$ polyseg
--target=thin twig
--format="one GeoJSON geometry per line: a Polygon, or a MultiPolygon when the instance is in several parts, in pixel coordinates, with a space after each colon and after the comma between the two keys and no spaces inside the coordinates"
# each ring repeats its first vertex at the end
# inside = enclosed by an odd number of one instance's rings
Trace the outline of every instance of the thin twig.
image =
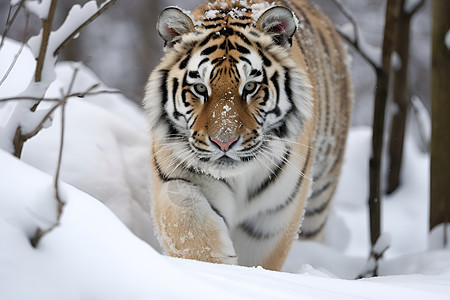
{"type": "MultiPolygon", "coordinates": [[[[51,117],[53,113],[57,108],[61,106],[61,98],[49,98],[27,97],[15,97],[0,99],[0,103],[3,101],[32,100],[41,101],[58,102],[55,106],[51,108],[38,125],[33,131],[27,134],[22,134],[22,130],[21,126],[17,127],[13,142],[15,151],[14,150],[14,155],[19,158],[21,157],[22,148],[24,143],[29,139],[35,136],[44,126],[47,120],[51,117]]],[[[98,86],[98,84],[94,84],[85,91],[81,93],[79,92],[66,95],[66,100],[73,97],[83,98],[86,96],[102,94],[118,94],[122,92],[115,90],[107,91],[109,90],[104,91],[90,92],[92,89],[98,86]]]]}
{"type": "Polygon", "coordinates": [[[359,31],[357,30],[358,26],[356,21],[354,17],[347,7],[345,5],[344,6],[340,0],[332,0],[332,1],[338,8],[341,12],[351,23],[353,27],[354,31],[354,39],[356,44],[359,45],[359,40],[360,42],[359,35],[359,31]]]}
{"type": "Polygon", "coordinates": [[[60,143],[58,157],[56,172],[54,178],[55,198],[57,202],[57,215],[55,223],[45,230],[37,228],[35,235],[30,239],[32,246],[36,248],[43,236],[50,232],[60,225],[60,223],[65,203],[62,199],[59,188],[59,180],[62,161],[63,147],[64,143],[65,121],[65,106],[68,99],[68,95],[70,94],[73,87],[74,82],[79,69],[75,69],[66,95],[61,91],[62,96],[58,105],[61,106],[61,120],[60,143]]]}
{"type": "MultiPolygon", "coordinates": [[[[0,44],[0,50],[3,47],[5,38],[7,33],[8,32],[11,25],[10,24],[10,18],[13,7],[10,4],[9,6],[8,13],[4,30],[3,29],[2,38],[0,44]]],[[[17,8],[16,12],[18,10],[17,8]]]]}
{"type": "Polygon", "coordinates": [[[61,200],[59,192],[59,178],[61,165],[63,148],[64,140],[65,118],[65,106],[71,92],[77,75],[79,70],[78,68],[75,67],[66,95],[61,88],[61,96],[62,94],[61,103],[61,113],[62,111],[61,126],[60,146],[59,153],[57,167],[54,184],[56,197],[61,207],[61,212],[59,212],[59,216],[62,212],[62,207],[64,203],[61,200]]]}
{"type": "Polygon", "coordinates": [[[22,135],[22,137],[24,140],[24,142],[29,139],[33,137],[43,128],[48,119],[49,120],[53,113],[61,104],[61,102],[59,102],[59,103],[52,107],[44,117],[41,121],[36,128],[29,133],[24,135],[22,135]]]}
{"type": "Polygon", "coordinates": [[[10,4],[9,9],[7,19],[4,30],[3,29],[2,38],[0,44],[0,49],[3,47],[5,38],[15,20],[17,16],[24,4],[25,0],[21,0],[16,6],[17,6],[16,10],[14,12],[13,16],[10,18],[12,10],[14,6],[11,6],[10,4]]]}
{"type": "MultiPolygon", "coordinates": [[[[369,57],[360,47],[358,43],[347,36],[347,35],[337,28],[336,29],[337,31],[346,42],[351,45],[358,54],[369,64],[370,64],[375,71],[378,72],[382,71],[380,66],[369,57]]],[[[358,29],[353,29],[356,30],[358,29]]]]}
{"type": "Polygon", "coordinates": [[[110,0],[110,1],[104,4],[102,4],[99,10],[83,23],[65,39],[57,48],[52,55],[57,56],[67,45],[67,44],[71,42],[74,38],[77,35],[88,25],[92,22],[98,17],[106,10],[116,2],[116,0],[110,0]]]}
{"type": "Polygon", "coordinates": [[[359,28],[357,22],[352,14],[345,5],[342,4],[340,0],[331,0],[337,7],[341,12],[350,22],[352,24],[354,35],[353,39],[348,36],[336,27],[338,33],[340,34],[342,38],[356,50],[366,62],[370,64],[376,72],[381,72],[381,67],[374,61],[361,49],[360,44],[359,28]]]}
{"type": "Polygon", "coordinates": [[[62,158],[62,154],[64,141],[65,119],[65,108],[66,100],[63,99],[61,101],[62,110],[61,108],[61,127],[60,144],[58,157],[57,168],[54,180],[55,196],[57,203],[57,212],[56,221],[48,228],[45,231],[38,227],[34,235],[30,240],[31,245],[35,248],[38,247],[39,243],[44,236],[53,230],[60,225],[60,223],[65,203],[62,199],[59,190],[59,183],[58,185],[62,158]]]}
{"type": "MultiPolygon", "coordinates": [[[[60,193],[59,190],[59,181],[62,159],[63,148],[64,142],[65,120],[65,110],[67,99],[68,101],[67,95],[66,95],[62,97],[61,104],[61,124],[60,145],[57,166],[57,167],[54,180],[55,194],[56,199],[58,203],[58,218],[57,223],[59,223],[59,217],[61,216],[64,203],[61,199],[60,193]]],[[[75,69],[74,73],[73,78],[74,79],[78,70],[79,69],[75,69]]],[[[72,88],[73,84],[73,79],[72,82],[69,88],[69,93],[72,88]]]]}
{"type": "MultiPolygon", "coordinates": [[[[32,100],[39,101],[54,102],[62,100],[59,98],[44,98],[29,96],[14,96],[16,97],[0,98],[0,102],[12,101],[25,100],[32,100]]],[[[99,90],[101,91],[91,92],[78,92],[67,95],[67,98],[71,98],[75,97],[79,98],[83,98],[87,96],[97,95],[102,94],[122,94],[122,91],[116,90],[99,90]]],[[[90,90],[93,88],[89,88],[90,90]]]]}
{"type": "Polygon", "coordinates": [[[59,189],[59,180],[62,161],[62,157],[64,141],[65,123],[65,109],[67,100],[65,97],[62,101],[61,112],[61,126],[60,145],[57,166],[57,168],[54,181],[55,192],[55,196],[58,202],[58,218],[57,222],[59,225],[59,221],[62,214],[62,210],[64,205],[64,202],[62,201],[59,189]]]}
{"type": "MultiPolygon", "coordinates": [[[[26,15],[26,23],[23,40],[22,39],[22,43],[18,51],[15,55],[8,69],[0,81],[0,86],[2,85],[9,75],[14,67],[19,57],[22,52],[25,45],[25,40],[26,34],[28,30],[29,20],[29,13],[25,11],[26,15]]],[[[2,41],[3,43],[3,38],[2,41]]],[[[1,49],[1,45],[0,47],[1,49]]]]}
{"type": "Polygon", "coordinates": [[[69,97],[75,97],[82,98],[86,96],[89,96],[103,94],[122,94],[122,91],[118,90],[103,90],[95,92],[81,93],[74,93],[69,95],[69,97]]]}

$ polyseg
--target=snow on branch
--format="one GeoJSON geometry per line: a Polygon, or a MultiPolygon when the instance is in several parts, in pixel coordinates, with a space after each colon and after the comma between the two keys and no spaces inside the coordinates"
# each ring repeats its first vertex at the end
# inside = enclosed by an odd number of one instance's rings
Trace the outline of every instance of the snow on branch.
{"type": "MultiPolygon", "coordinates": [[[[56,6],[57,0],[51,0],[51,4],[49,10],[47,19],[43,19],[43,27],[40,34],[31,38],[28,43],[37,60],[37,65],[36,69],[35,82],[41,82],[41,72],[45,72],[43,76],[48,76],[53,82],[54,76],[52,71],[58,55],[65,46],[79,34],[81,30],[103,13],[107,9],[114,4],[117,0],[110,0],[106,1],[98,7],[96,1],[90,1],[82,6],[76,4],[72,7],[63,23],[59,28],[50,35],[54,12],[56,6]]],[[[44,15],[38,10],[34,9],[32,12],[44,15]]]]}
{"type": "Polygon", "coordinates": [[[390,247],[392,238],[387,232],[382,235],[380,235],[372,249],[369,258],[365,267],[361,273],[357,278],[358,279],[370,277],[378,276],[379,263],[384,254],[390,247]]]}
{"type": "MultiPolygon", "coordinates": [[[[115,3],[117,0],[105,0],[99,7],[96,1],[89,1],[82,6],[74,5],[61,26],[57,30],[52,31],[53,18],[56,10],[57,0],[38,0],[18,1],[10,1],[10,8],[6,27],[3,33],[2,42],[4,41],[5,36],[20,10],[24,8],[27,13],[33,13],[42,19],[42,28],[39,34],[29,39],[28,44],[37,62],[33,78],[26,89],[16,97],[17,101],[4,127],[0,129],[5,138],[0,141],[0,146],[20,158],[23,145],[28,139],[36,134],[42,127],[43,120],[51,123],[51,118],[47,117],[53,113],[54,108],[37,109],[41,101],[45,99],[45,95],[50,85],[56,79],[55,67],[58,55],[65,46],[72,40],[89,24],[115,3]],[[17,9],[12,13],[13,6],[17,9]]],[[[94,92],[91,90],[74,92],[68,98],[76,96],[82,97],[94,92]]],[[[1,84],[14,67],[14,59],[6,73],[0,80],[1,84]]],[[[13,100],[9,99],[0,99],[0,101],[13,100]]]]}
{"type": "MultiPolygon", "coordinates": [[[[106,10],[116,2],[116,0],[109,0],[102,3],[95,13],[90,16],[81,24],[74,30],[73,30],[71,34],[64,39],[56,49],[53,54],[55,56],[59,55],[59,54],[65,47],[69,42],[76,38],[79,33],[88,25],[92,22],[106,10]]],[[[77,5],[72,7],[66,20],[68,21],[71,20],[72,16],[76,17],[75,12],[71,12],[81,8],[77,5]]],[[[87,6],[90,3],[96,4],[92,2],[88,2],[83,8],[87,6]]],[[[63,30],[62,25],[58,32],[63,30]]],[[[87,17],[88,15],[83,16],[87,17]]]]}
{"type": "MultiPolygon", "coordinates": [[[[30,9],[30,5],[36,4],[36,1],[30,2],[27,3],[26,7],[30,10],[34,12],[39,11],[38,14],[42,19],[42,24],[41,37],[39,51],[38,55],[36,56],[37,62],[35,73],[35,77],[34,81],[40,83],[44,65],[44,62],[49,60],[46,56],[47,48],[49,45],[50,32],[51,32],[53,20],[56,8],[57,0],[51,0],[48,10],[47,16],[42,15],[42,10],[35,9],[30,9]]],[[[49,1],[42,1],[39,6],[46,8],[46,4],[49,1]]]]}
{"type": "Polygon", "coordinates": [[[406,0],[403,7],[403,11],[408,15],[411,16],[413,15],[424,5],[425,1],[426,0],[406,0]]]}

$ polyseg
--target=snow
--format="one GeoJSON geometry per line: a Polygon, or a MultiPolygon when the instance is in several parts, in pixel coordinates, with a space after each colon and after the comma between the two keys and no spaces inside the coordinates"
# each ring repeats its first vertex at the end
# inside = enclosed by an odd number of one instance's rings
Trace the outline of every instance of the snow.
{"type": "Polygon", "coordinates": [[[431,117],[422,100],[418,96],[414,94],[411,98],[411,105],[413,113],[412,115],[414,118],[414,123],[410,126],[414,126],[414,132],[416,132],[419,137],[418,141],[422,142],[420,146],[422,150],[429,149],[429,145],[431,140],[431,117]]]}
{"type": "Polygon", "coordinates": [[[15,6],[19,4],[20,2],[20,0],[10,0],[10,4],[11,6],[15,6]]]}
{"type": "MultiPolygon", "coordinates": [[[[18,56],[17,61],[14,67],[0,86],[0,97],[11,97],[16,95],[23,91],[26,87],[24,84],[28,83],[34,74],[29,70],[34,70],[36,62],[33,56],[28,49],[24,49],[18,56]]],[[[0,78],[4,78],[9,67],[15,56],[19,51],[21,47],[21,44],[12,40],[8,40],[8,45],[0,48],[0,65],[0,78]]]]}
{"type": "Polygon", "coordinates": [[[216,17],[216,15],[220,12],[217,10],[209,10],[205,12],[204,17],[206,19],[212,19],[216,17]]]}
{"type": "MultiPolygon", "coordinates": [[[[239,5],[243,8],[237,8],[235,7],[231,8],[227,14],[232,18],[238,18],[242,16],[244,12],[250,11],[252,12],[253,22],[255,23],[264,12],[276,5],[273,3],[269,4],[264,2],[260,3],[253,3],[250,5],[248,5],[247,1],[240,1],[239,5]]],[[[211,19],[215,18],[220,12],[220,10],[212,9],[214,1],[208,4],[209,10],[205,11],[203,18],[204,20],[211,19]]],[[[222,1],[220,8],[224,10],[228,9],[228,3],[222,1]]],[[[297,25],[298,21],[294,14],[293,15],[297,25]]]]}
{"type": "MultiPolygon", "coordinates": [[[[64,22],[52,35],[52,41],[53,45],[57,46],[61,45],[64,40],[71,34],[76,31],[79,26],[85,22],[99,10],[99,8],[96,1],[89,1],[82,6],[77,4],[78,5],[73,5],[66,18],[64,22]]],[[[102,4],[107,3],[107,0],[102,4]]],[[[54,47],[53,51],[57,49],[54,47]]]]}
{"type": "MultiPolygon", "coordinates": [[[[450,292],[450,251],[442,244],[443,226],[436,228],[430,237],[428,230],[429,157],[421,152],[407,133],[401,189],[382,201],[382,232],[392,240],[383,242],[380,246],[390,245],[379,265],[380,277],[354,280],[365,268],[369,252],[368,209],[366,204],[368,192],[368,164],[371,134],[369,127],[353,127],[349,136],[343,172],[327,227],[324,243],[295,242],[281,272],[237,266],[219,265],[166,257],[160,254],[149,217],[148,150],[147,129],[143,113],[122,96],[115,94],[102,94],[82,99],[69,99],[66,109],[66,129],[61,175],[61,196],[65,204],[60,225],[43,237],[36,249],[29,242],[37,228],[49,228],[56,219],[56,201],[54,197],[53,181],[58,153],[61,119],[59,109],[55,112],[52,124],[25,144],[21,161],[0,149],[0,299],[180,299],[242,298],[277,299],[323,299],[447,299],[450,292]]],[[[60,88],[67,89],[75,68],[79,69],[73,90],[84,90],[100,82],[99,90],[109,90],[90,70],[80,64],[58,63],[55,71],[56,79],[48,89],[46,97],[58,96],[60,88]]],[[[0,97],[20,93],[20,83],[8,79],[0,88],[0,97]]],[[[27,60],[20,58],[17,64],[18,72],[26,76],[33,67],[26,67],[27,60]]],[[[0,103],[0,127],[7,122],[9,106],[0,103]]],[[[7,39],[3,51],[14,53],[18,45],[7,39]]],[[[8,64],[0,60],[0,75],[8,64]]],[[[23,57],[31,54],[24,48],[23,57]]],[[[26,88],[27,80],[21,86],[26,88]]]]}
{"type": "MultiPolygon", "coordinates": [[[[24,5],[27,10],[32,13],[36,15],[41,19],[47,19],[51,3],[51,0],[34,0],[30,1],[25,1],[24,5]]],[[[14,5],[12,0],[10,5],[14,5]]]]}
{"type": "Polygon", "coordinates": [[[401,69],[402,65],[402,60],[398,52],[394,51],[391,56],[391,64],[395,71],[397,71],[401,69]]]}
{"type": "Polygon", "coordinates": [[[446,46],[447,49],[450,50],[450,28],[446,33],[444,38],[444,42],[446,46]]]}
{"type": "Polygon", "coordinates": [[[422,0],[406,0],[403,5],[405,7],[403,8],[406,13],[410,13],[419,3],[422,0]]]}
{"type": "MultiPolygon", "coordinates": [[[[43,80],[41,81],[47,82],[47,87],[54,79],[53,69],[58,56],[54,56],[54,53],[61,44],[82,24],[98,11],[98,9],[96,1],[89,1],[82,6],[78,5],[73,5],[62,25],[50,35],[46,52],[43,70],[43,80]]],[[[28,42],[28,44],[35,58],[37,58],[39,53],[42,37],[42,29],[39,34],[31,38],[28,42]]],[[[50,0],[40,2],[39,7],[43,6],[46,2],[50,3],[50,0]]],[[[36,12],[33,8],[32,12],[39,15],[40,11],[36,12]]],[[[32,4],[36,3],[38,1],[34,1],[29,3],[32,4]]],[[[28,95],[31,92],[25,93],[28,95]]]]}

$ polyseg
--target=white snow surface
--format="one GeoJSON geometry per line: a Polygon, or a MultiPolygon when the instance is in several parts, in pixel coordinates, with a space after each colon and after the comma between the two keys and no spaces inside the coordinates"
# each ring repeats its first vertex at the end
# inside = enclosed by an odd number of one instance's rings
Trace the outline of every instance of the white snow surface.
{"type": "MultiPolygon", "coordinates": [[[[295,242],[281,273],[257,268],[221,265],[172,258],[161,255],[152,231],[149,211],[148,148],[147,128],[143,114],[121,95],[104,94],[82,99],[70,99],[66,108],[66,129],[61,175],[61,196],[65,203],[60,225],[44,236],[36,248],[31,247],[30,240],[37,228],[47,229],[55,222],[56,214],[53,181],[58,153],[61,119],[59,110],[55,112],[53,124],[26,143],[21,160],[0,149],[0,300],[30,299],[212,299],[249,298],[272,299],[450,299],[450,251],[442,243],[442,226],[433,231],[429,240],[428,219],[429,158],[421,152],[407,134],[401,189],[382,201],[382,229],[390,238],[381,243],[384,247],[391,244],[379,266],[380,277],[358,280],[352,280],[366,267],[369,250],[368,211],[366,203],[368,192],[368,167],[371,133],[368,127],[352,127],[348,141],[343,172],[326,230],[325,243],[295,242]]],[[[73,90],[83,90],[100,81],[90,70],[78,64],[60,62],[56,69],[56,79],[45,97],[57,96],[61,88],[67,88],[75,67],[80,68],[73,90]]],[[[21,82],[7,80],[0,88],[0,98],[18,93],[28,85],[27,79],[21,82]]],[[[26,65],[27,60],[18,60],[18,69],[25,77],[34,66],[26,65]]],[[[5,122],[7,105],[0,104],[0,127],[5,122]]],[[[0,74],[4,73],[5,64],[0,60],[0,74]]],[[[15,46],[7,40],[5,48],[15,46]]],[[[98,89],[108,89],[103,84],[98,89]]]]}

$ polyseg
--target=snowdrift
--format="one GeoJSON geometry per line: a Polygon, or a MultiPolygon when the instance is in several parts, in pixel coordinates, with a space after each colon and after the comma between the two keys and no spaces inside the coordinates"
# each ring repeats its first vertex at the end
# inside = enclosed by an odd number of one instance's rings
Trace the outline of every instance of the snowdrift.
{"type": "MultiPolygon", "coordinates": [[[[56,209],[53,181],[58,156],[61,113],[56,110],[51,125],[25,144],[22,159],[18,160],[5,150],[0,151],[0,299],[160,299],[197,298],[322,299],[448,299],[450,292],[450,251],[438,247],[436,242],[430,243],[428,233],[428,174],[429,158],[420,152],[408,136],[401,190],[383,200],[383,231],[389,233],[393,242],[380,266],[380,277],[360,280],[352,280],[366,268],[366,257],[369,251],[367,198],[368,164],[371,137],[369,128],[352,128],[348,142],[343,173],[326,231],[325,243],[295,242],[281,273],[262,269],[211,264],[162,256],[154,236],[149,213],[148,146],[147,128],[142,112],[119,94],[100,94],[82,99],[71,98],[66,107],[64,147],[61,172],[61,196],[65,203],[60,225],[44,236],[36,248],[29,243],[37,228],[46,229],[55,223],[56,209]]],[[[79,69],[73,89],[83,90],[95,83],[100,83],[99,88],[106,88],[92,72],[80,64],[61,63],[56,66],[56,77],[45,97],[57,97],[61,88],[67,87],[74,70],[79,69]]],[[[16,94],[26,87],[31,68],[29,54],[24,48],[15,73],[0,88],[0,98],[16,94]]],[[[0,52],[0,75],[4,74],[19,45],[8,39],[0,52]]],[[[0,136],[16,102],[0,102],[0,136]]]]}

